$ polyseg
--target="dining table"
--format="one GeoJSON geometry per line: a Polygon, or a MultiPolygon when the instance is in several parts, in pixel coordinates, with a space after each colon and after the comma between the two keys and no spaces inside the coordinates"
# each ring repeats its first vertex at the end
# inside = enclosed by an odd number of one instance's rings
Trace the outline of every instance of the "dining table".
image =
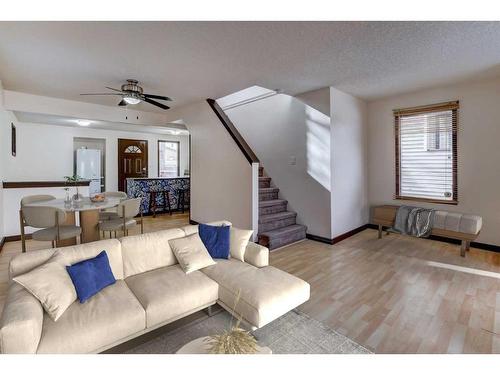
{"type": "MultiPolygon", "coordinates": [[[[94,202],[88,197],[83,197],[81,201],[74,201],[68,202],[63,199],[53,199],[45,201],[41,201],[28,204],[25,206],[52,207],[66,211],[66,220],[63,225],[76,225],[76,212],[79,216],[79,224],[82,230],[81,239],[82,243],[86,243],[100,240],[99,225],[99,211],[115,207],[120,203],[122,199],[117,197],[107,197],[103,202],[94,202]]],[[[70,239],[60,240],[56,243],[58,247],[76,245],[76,237],[70,239]]]]}

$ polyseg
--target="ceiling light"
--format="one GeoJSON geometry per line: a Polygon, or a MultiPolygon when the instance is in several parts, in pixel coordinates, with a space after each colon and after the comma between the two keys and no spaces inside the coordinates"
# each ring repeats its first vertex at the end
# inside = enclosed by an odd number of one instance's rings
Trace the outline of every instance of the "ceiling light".
{"type": "Polygon", "coordinates": [[[76,121],[78,125],[83,126],[87,126],[91,124],[91,121],[87,120],[78,120],[76,121]]]}
{"type": "Polygon", "coordinates": [[[123,100],[128,104],[134,105],[137,104],[141,102],[141,100],[135,97],[131,96],[125,96],[124,95],[123,100]]]}

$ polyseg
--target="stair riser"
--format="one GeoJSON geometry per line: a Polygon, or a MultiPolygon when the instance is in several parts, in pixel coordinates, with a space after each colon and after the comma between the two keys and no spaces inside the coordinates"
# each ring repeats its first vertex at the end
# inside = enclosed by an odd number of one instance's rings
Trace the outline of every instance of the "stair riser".
{"type": "Polygon", "coordinates": [[[287,206],[286,202],[285,204],[281,204],[265,207],[259,207],[259,215],[264,215],[269,214],[278,213],[286,211],[287,207],[287,206]]]}
{"type": "Polygon", "coordinates": [[[270,180],[263,180],[259,181],[259,188],[269,188],[270,186],[270,180]]]}
{"type": "Polygon", "coordinates": [[[266,223],[259,223],[259,232],[263,232],[281,228],[292,225],[296,224],[296,218],[295,216],[293,217],[287,218],[266,223]]]}
{"type": "Polygon", "coordinates": [[[303,230],[297,231],[286,236],[282,237],[277,237],[269,239],[267,238],[263,238],[259,236],[259,244],[267,247],[271,250],[290,244],[294,242],[300,241],[306,238],[306,231],[304,228],[303,230]]]}
{"type": "Polygon", "coordinates": [[[278,192],[268,192],[264,193],[259,193],[259,200],[261,201],[278,199],[278,192]]]}

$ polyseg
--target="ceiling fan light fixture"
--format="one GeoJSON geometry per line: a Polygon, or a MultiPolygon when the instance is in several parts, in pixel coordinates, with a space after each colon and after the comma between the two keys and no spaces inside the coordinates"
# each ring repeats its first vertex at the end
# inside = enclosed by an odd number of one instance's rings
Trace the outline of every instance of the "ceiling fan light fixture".
{"type": "Polygon", "coordinates": [[[124,95],[123,100],[128,104],[134,105],[137,104],[141,102],[141,100],[135,97],[131,96],[125,96],[124,95]]]}

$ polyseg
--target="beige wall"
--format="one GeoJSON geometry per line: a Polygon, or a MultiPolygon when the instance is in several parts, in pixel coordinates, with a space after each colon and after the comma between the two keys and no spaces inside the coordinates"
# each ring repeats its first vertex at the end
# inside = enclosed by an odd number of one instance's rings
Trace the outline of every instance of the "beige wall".
{"type": "Polygon", "coordinates": [[[369,182],[369,202],[371,206],[381,204],[414,204],[420,206],[477,214],[483,216],[483,227],[478,241],[500,246],[500,199],[498,195],[500,190],[500,119],[498,112],[500,101],[500,78],[483,82],[465,83],[401,95],[381,100],[370,102],[368,106],[369,114],[368,168],[369,182]],[[455,206],[393,200],[395,185],[394,156],[394,135],[392,109],[397,108],[408,107],[436,103],[451,100],[460,100],[458,144],[458,192],[459,204],[455,206]]]}
{"type": "Polygon", "coordinates": [[[207,222],[224,219],[231,221],[236,227],[252,229],[252,169],[250,164],[219,120],[206,101],[202,101],[193,104],[169,111],[169,121],[182,120],[191,134],[191,219],[200,222],[207,222]]]}
{"type": "Polygon", "coordinates": [[[338,236],[364,225],[368,222],[369,213],[367,188],[368,182],[367,165],[367,103],[351,95],[345,93],[332,87],[330,91],[331,131],[331,224],[332,238],[338,236]]]}

